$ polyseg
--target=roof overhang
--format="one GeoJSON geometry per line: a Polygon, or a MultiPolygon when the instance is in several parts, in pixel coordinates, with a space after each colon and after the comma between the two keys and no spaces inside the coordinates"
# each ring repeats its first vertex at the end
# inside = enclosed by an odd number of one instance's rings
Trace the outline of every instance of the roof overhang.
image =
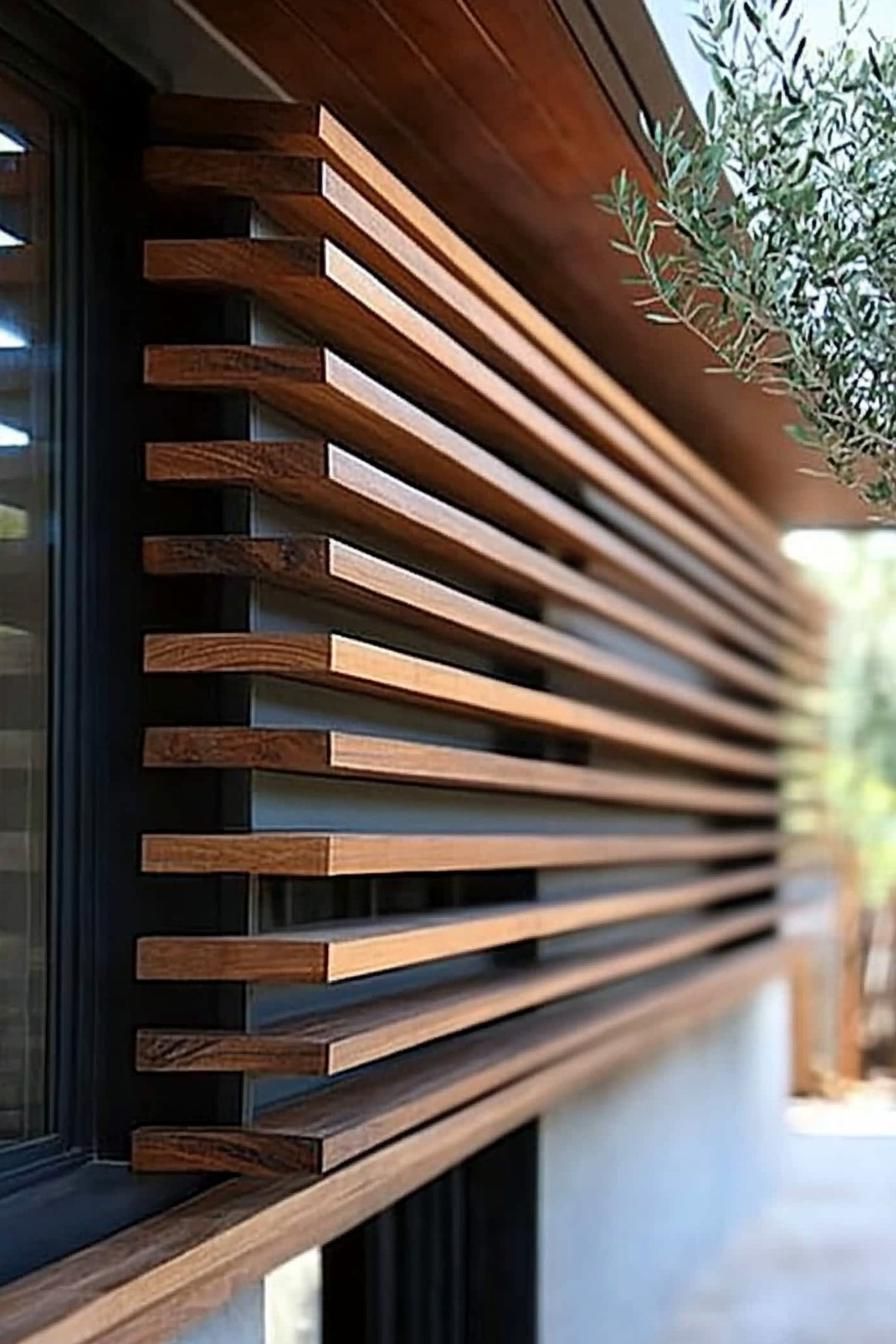
{"type": "Polygon", "coordinates": [[[398,174],[601,362],[604,367],[780,525],[862,525],[867,513],[855,497],[832,482],[800,473],[818,462],[786,436],[784,425],[795,416],[786,403],[730,379],[705,376],[707,353],[700,341],[681,328],[647,324],[622,282],[626,261],[609,246],[614,223],[592,203],[622,167],[647,185],[651,178],[648,150],[638,129],[639,108],[661,116],[685,97],[641,0],[602,0],[599,17],[589,0],[474,0],[419,0],[342,0],[321,6],[312,0],[190,0],[189,5],[246,55],[288,99],[326,102],[398,174]]]}

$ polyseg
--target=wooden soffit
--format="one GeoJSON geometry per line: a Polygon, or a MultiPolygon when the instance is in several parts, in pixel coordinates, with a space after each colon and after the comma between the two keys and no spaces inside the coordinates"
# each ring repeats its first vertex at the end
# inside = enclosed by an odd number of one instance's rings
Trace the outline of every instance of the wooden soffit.
{"type": "Polygon", "coordinates": [[[656,327],[644,321],[621,282],[627,262],[609,247],[614,223],[592,203],[622,166],[646,184],[651,172],[634,121],[646,85],[676,88],[658,40],[638,0],[609,1],[595,9],[585,1],[518,0],[296,0],[191,0],[191,6],[256,64],[288,99],[325,102],[383,160],[600,361],[603,366],[781,525],[861,525],[866,511],[846,490],[798,471],[816,462],[782,431],[791,414],[786,404],[730,380],[705,377],[706,349],[682,329],[656,327]]]}

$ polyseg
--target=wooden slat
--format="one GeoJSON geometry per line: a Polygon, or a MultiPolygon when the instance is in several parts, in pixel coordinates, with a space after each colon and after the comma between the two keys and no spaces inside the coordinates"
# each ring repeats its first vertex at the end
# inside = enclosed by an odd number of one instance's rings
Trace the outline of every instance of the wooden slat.
{"type": "MultiPolygon", "coordinates": [[[[385,266],[396,283],[414,284],[410,297],[420,301],[422,284],[431,299],[439,296],[465,318],[467,337],[475,339],[475,329],[486,330],[493,353],[515,347],[505,326],[496,329],[485,323],[480,306],[460,308],[470,292],[486,301],[492,312],[505,319],[617,418],[613,440],[615,451],[717,528],[728,515],[740,525],[733,536],[756,560],[796,589],[800,586],[792,569],[778,552],[776,532],[770,522],[717,472],[713,470],[543,315],[367,150],[325,107],[290,105],[270,106],[236,101],[160,98],[157,112],[166,131],[197,136],[202,130],[220,144],[222,136],[236,137],[238,145],[299,155],[317,154],[340,169],[369,203],[373,203],[423,251],[398,250],[393,228],[387,232],[380,220],[360,219],[355,246],[380,269],[385,266]],[[445,270],[465,283],[460,295],[446,283],[445,270]],[[292,126],[272,126],[278,116],[292,126]]],[[[797,612],[799,596],[786,594],[797,612]]]]}
{"type": "Polygon", "coordinates": [[[827,651],[820,651],[812,640],[805,642],[803,649],[790,649],[782,650],[781,669],[784,675],[803,689],[807,686],[815,686],[824,687],[828,681],[830,662],[827,651]]]}
{"type": "MultiPolygon", "coordinates": [[[[330,163],[321,166],[317,192],[267,196],[265,202],[272,217],[289,231],[303,232],[309,227],[330,233],[438,322],[585,433],[593,437],[620,460],[628,462],[691,512],[701,513],[712,526],[719,527],[719,503],[702,500],[693,478],[695,473],[712,481],[718,496],[718,479],[680,444],[675,463],[666,462],[618,412],[624,398],[642,424],[652,419],[579,351],[575,352],[591,374],[615,394],[612,408],[533,341],[528,334],[416,242],[368,198],[366,180],[360,192],[330,163]]],[[[260,157],[225,153],[205,166],[219,169],[218,186],[236,183],[237,189],[258,196],[253,180],[260,157]]],[[[147,169],[150,180],[165,175],[169,181],[181,150],[161,149],[148,151],[147,169]]],[[[723,487],[729,512],[758,517],[733,490],[723,487]]],[[[748,551],[759,549],[749,534],[738,542],[748,551]]],[[[767,523],[762,529],[765,547],[775,544],[767,523]]],[[[160,256],[153,258],[150,268],[164,270],[160,256]]],[[[178,279],[182,276],[161,273],[150,278],[178,279]]],[[[193,152],[188,151],[191,165],[196,162],[193,152]]],[[[270,170],[276,172],[276,158],[270,170]]]]}
{"type": "Polygon", "coordinates": [[[667,861],[711,860],[776,852],[783,841],[777,830],[749,830],[696,835],[615,835],[473,834],[469,833],[436,835],[294,832],[266,831],[213,834],[148,834],[142,840],[143,871],[162,873],[228,872],[265,875],[324,876],[394,872],[421,872],[605,865],[667,861]]]}
{"type": "Polygon", "coordinates": [[[17,199],[27,196],[30,190],[30,170],[29,155],[17,152],[0,152],[0,197],[8,199],[17,199]]]}
{"type": "Polygon", "coordinates": [[[272,1176],[289,1171],[327,1172],[408,1131],[550,1063],[579,1053],[600,1041],[637,1031],[639,1038],[659,1044],[686,1021],[690,1027],[705,1014],[720,1015],[769,972],[770,951],[765,944],[760,950],[727,956],[721,965],[694,973],[671,987],[644,992],[619,1008],[579,1001],[479,1029],[474,1035],[451,1039],[382,1065],[374,1077],[364,1075],[338,1081],[297,1102],[263,1112],[250,1127],[142,1128],[134,1134],[133,1163],[139,1171],[199,1170],[272,1176]]]}
{"type": "MultiPolygon", "coordinates": [[[[645,582],[654,578],[657,565],[651,560],[649,575],[637,557],[639,549],[624,542],[596,521],[383,386],[329,350],[252,347],[151,347],[146,354],[147,379],[156,386],[242,388],[261,394],[275,406],[329,433],[338,433],[386,461],[416,481],[423,471],[432,488],[523,536],[585,562],[609,563],[645,582]]],[[[618,609],[643,634],[644,614],[630,601],[618,609]]],[[[743,659],[732,660],[731,675],[750,675],[743,659]]],[[[680,580],[675,579],[675,593],[680,601],[680,580]]],[[[614,591],[605,587],[607,601],[614,591]]]]}
{"type": "MultiPolygon", "coordinates": [[[[328,597],[425,626],[477,647],[501,648],[537,665],[548,662],[658,699],[688,712],[754,736],[776,739],[781,735],[778,715],[654,671],[626,657],[612,654],[581,638],[511,612],[333,538],[298,536],[283,539],[234,537],[180,538],[150,538],[143,544],[146,567],[155,574],[209,573],[256,579],[328,597]]],[[[655,633],[684,657],[691,655],[755,693],[787,700],[790,684],[693,636],[686,628],[657,618],[609,592],[607,601],[589,582],[569,585],[570,593],[594,602],[594,611],[626,620],[631,610],[643,633],[655,633]]]]}
{"type": "MultiPolygon", "coordinates": [[[[39,1271],[0,1291],[0,1344],[160,1344],[301,1251],[325,1244],[463,1161],[467,1157],[603,1076],[607,1067],[606,1043],[602,1039],[594,1047],[536,1072],[323,1177],[295,1176],[273,1181],[231,1180],[176,1208],[39,1271]]],[[[732,987],[739,983],[744,993],[766,978],[787,973],[779,942],[769,943],[749,978],[742,955],[725,959],[732,987]]],[[[642,1050],[667,1041],[665,1022],[679,1021],[683,1030],[690,1019],[667,1014],[641,1032],[642,1050]]]]}
{"type": "MultiPolygon", "coordinates": [[[[715,573],[714,588],[723,587],[725,600],[743,610],[746,597],[728,579],[765,595],[766,583],[756,582],[760,572],[741,560],[735,551],[710,535],[555,420],[457,346],[456,357],[466,367],[469,383],[485,396],[494,390],[494,400],[506,407],[506,422],[502,431],[505,442],[525,444],[531,455],[552,471],[562,470],[579,484],[584,482],[608,492],[705,561],[701,576],[715,573]]],[[[154,346],[147,349],[146,371],[150,382],[160,387],[240,388],[287,410],[298,405],[299,397],[291,390],[288,353],[296,347],[270,347],[154,346]]],[[[439,341],[438,329],[419,332],[421,354],[439,341]]],[[[753,601],[746,600],[750,615],[755,617],[753,601]]],[[[491,437],[500,444],[501,434],[496,428],[491,437]]],[[[335,426],[324,425],[325,432],[335,432],[335,426]]]]}
{"type": "MultiPolygon", "coordinates": [[[[316,245],[308,239],[229,239],[200,241],[149,242],[146,246],[146,274],[151,280],[232,287],[259,295],[291,320],[373,367],[394,385],[423,401],[451,423],[462,423],[484,439],[500,444],[511,441],[505,414],[496,415],[494,398],[485,396],[483,378],[489,372],[462,348],[408,305],[328,238],[316,245]]],[[[716,560],[700,581],[752,623],[779,639],[785,636],[797,643],[802,635],[761,602],[752,599],[722,577],[716,560]]],[[[524,437],[531,452],[547,431],[544,423],[529,436],[525,406],[534,406],[526,401],[512,423],[512,434],[524,437]]],[[[594,451],[582,440],[570,464],[576,479],[595,479],[596,467],[588,475],[583,462],[594,451]]],[[[510,384],[503,384],[504,399],[515,391],[510,384]]],[[[552,453],[546,465],[555,466],[552,453]]]]}
{"type": "MultiPolygon", "coordinates": [[[[149,445],[149,480],[200,480],[248,484],[291,477],[296,498],[370,527],[374,523],[407,541],[494,578],[497,574],[508,585],[581,605],[705,667],[716,676],[773,700],[780,691],[780,680],[765,669],[733,654],[675,620],[669,620],[610,586],[571,568],[476,518],[398,481],[335,445],[230,444],[149,445]],[[259,478],[253,478],[246,458],[258,463],[259,478]],[[301,461],[309,465],[308,476],[302,476],[301,461]]],[[[621,560],[611,547],[607,554],[614,564],[621,560]]],[[[576,512],[558,500],[551,500],[572,515],[576,512]]],[[[519,478],[524,494],[527,482],[519,478]]]]}
{"type": "Polygon", "coordinates": [[[138,941],[138,978],[153,980],[207,980],[325,984],[516,943],[527,939],[551,937],[630,920],[641,920],[700,908],[710,904],[775,888],[784,875],[778,865],[761,865],[674,885],[549,902],[516,902],[480,908],[339,923],[256,936],[179,936],[145,937],[138,941]]]}
{"type": "MultiPolygon", "coordinates": [[[[147,478],[152,481],[257,488],[280,498],[315,507],[330,516],[378,528],[421,550],[493,579],[497,573],[509,587],[556,593],[570,587],[611,608],[620,600],[613,589],[589,579],[494,527],[387,474],[338,445],[306,440],[292,443],[268,442],[164,443],[147,445],[147,478]]],[[[584,535],[592,542],[588,555],[603,565],[616,564],[626,576],[642,582],[703,625],[772,663],[782,656],[778,645],[650,559],[644,552],[560,501],[560,513],[569,513],[577,537],[584,535]]],[[[624,598],[620,608],[643,626],[645,609],[624,598]]]]}
{"type": "Polygon", "coordinates": [[[775,815],[779,806],[777,791],[728,787],[662,776],[572,765],[499,753],[332,730],[199,727],[172,728],[154,727],[145,732],[143,762],[149,767],[176,766],[249,769],[377,779],[455,787],[560,796],[639,806],[738,815],[775,815]]]}
{"type": "MultiPolygon", "coordinates": [[[[817,611],[818,597],[801,579],[795,567],[779,551],[779,532],[766,516],[605,371],[372,154],[325,105],[308,103],[276,104],[164,94],[156,99],[157,126],[167,133],[221,144],[224,136],[237,148],[274,151],[297,156],[317,155],[340,170],[359,191],[424,251],[387,272],[398,283],[431,258],[439,262],[439,270],[427,274],[427,289],[444,292],[443,270],[458,277],[467,289],[480,296],[619,419],[623,437],[616,440],[616,450],[652,480],[656,458],[664,459],[674,471],[664,472],[662,484],[685,504],[744,548],[786,586],[781,600],[798,618],[817,611]],[[728,533],[724,520],[730,515],[740,525],[728,533]]],[[[384,239],[382,227],[358,229],[352,241],[362,257],[388,268],[394,248],[394,238],[384,239]]],[[[468,332],[471,339],[483,316],[478,310],[469,313],[468,332]]],[[[507,332],[501,331],[501,346],[508,342],[507,332]]]]}
{"type": "Polygon", "coordinates": [[[730,772],[775,779],[779,769],[773,752],[739,747],[717,739],[669,727],[583,701],[525,687],[339,635],[317,634],[286,636],[222,635],[151,635],[146,638],[146,671],[240,671],[275,675],[283,672],[298,679],[461,712],[468,716],[515,722],[552,733],[611,741],[631,749],[667,755],[730,772]]]}
{"type": "Polygon", "coordinates": [[[682,961],[735,941],[771,931],[779,918],[773,905],[767,903],[738,913],[713,917],[684,933],[652,941],[618,952],[558,960],[517,971],[497,971],[326,1011],[258,1032],[149,1029],[138,1032],[137,1067],[145,1071],[233,1071],[285,1075],[334,1075],[470,1028],[682,961]]]}
{"type": "MultiPolygon", "coordinates": [[[[268,379],[268,397],[307,423],[344,436],[346,441],[362,447],[409,479],[425,481],[430,488],[536,543],[584,561],[591,557],[619,559],[610,531],[561,498],[365,374],[332,351],[321,350],[315,362],[306,351],[287,364],[286,373],[268,379]]],[[[146,355],[147,380],[180,379],[175,385],[190,387],[194,377],[205,376],[201,365],[181,368],[183,354],[174,354],[172,368],[165,354],[151,348],[146,355]]],[[[267,371],[243,346],[241,350],[251,382],[267,371]]],[[[209,454],[233,456],[234,446],[213,444],[204,456],[209,468],[209,454]]],[[[162,459],[168,470],[176,470],[176,460],[170,453],[162,459]]],[[[164,452],[161,444],[150,453],[154,464],[164,452]]],[[[281,465],[274,480],[282,480],[289,470],[281,465]]]]}

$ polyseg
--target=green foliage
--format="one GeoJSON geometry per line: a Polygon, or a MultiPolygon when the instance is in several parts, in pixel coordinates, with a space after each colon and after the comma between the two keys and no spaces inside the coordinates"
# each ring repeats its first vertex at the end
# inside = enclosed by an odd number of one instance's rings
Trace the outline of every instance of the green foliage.
{"type": "Polygon", "coordinates": [[[788,551],[803,562],[831,605],[832,627],[829,648],[828,747],[823,766],[823,785],[830,831],[851,838],[860,858],[865,901],[873,905],[886,899],[896,888],[896,537],[890,529],[855,533],[796,533],[789,538],[788,551]]]}
{"type": "Polygon", "coordinates": [[[704,0],[695,20],[694,42],[713,73],[714,89],[705,108],[706,131],[687,131],[681,113],[669,124],[646,128],[659,160],[659,196],[653,203],[623,170],[601,204],[620,219],[626,237],[614,245],[638,261],[641,273],[631,281],[650,291],[636,300],[653,323],[681,323],[699,335],[719,358],[711,373],[727,373],[793,399],[803,421],[789,431],[800,443],[820,452],[830,472],[882,513],[896,508],[896,42],[880,40],[861,50],[856,35],[862,15],[853,0],[841,0],[842,35],[830,51],[811,51],[793,0],[704,0]]]}

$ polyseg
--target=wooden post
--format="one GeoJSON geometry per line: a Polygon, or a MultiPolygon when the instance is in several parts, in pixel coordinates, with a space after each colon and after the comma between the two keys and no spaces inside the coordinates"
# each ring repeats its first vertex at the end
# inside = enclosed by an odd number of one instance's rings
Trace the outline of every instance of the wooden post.
{"type": "Polygon", "coordinates": [[[812,1058],[813,987],[811,945],[807,940],[799,939],[794,941],[792,951],[791,989],[792,997],[792,1094],[798,1096],[810,1096],[817,1090],[812,1058]]]}
{"type": "Polygon", "coordinates": [[[862,1063],[860,1038],[862,999],[861,910],[858,856],[854,848],[845,846],[838,867],[840,875],[839,904],[840,973],[838,991],[838,1072],[841,1079],[847,1081],[858,1081],[862,1075],[862,1063]]]}

